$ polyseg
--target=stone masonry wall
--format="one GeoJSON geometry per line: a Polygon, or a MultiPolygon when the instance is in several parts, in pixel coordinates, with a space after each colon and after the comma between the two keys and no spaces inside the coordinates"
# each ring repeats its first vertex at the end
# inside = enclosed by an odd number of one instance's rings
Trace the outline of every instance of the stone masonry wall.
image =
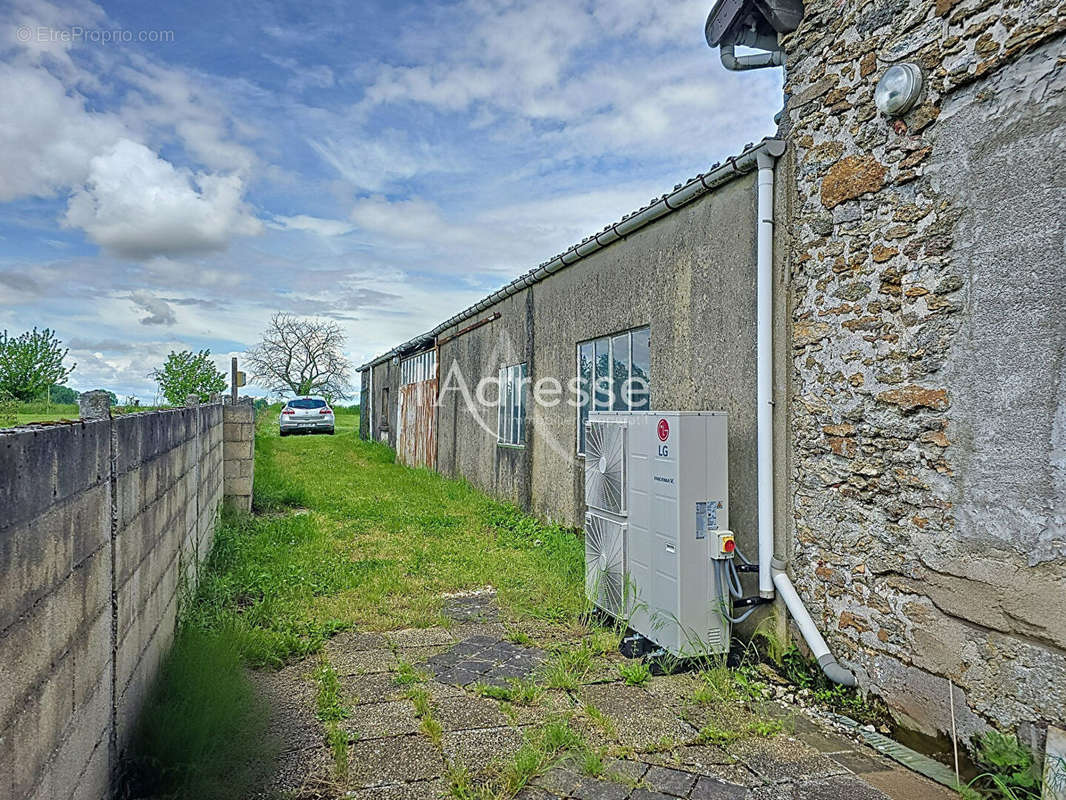
{"type": "Polygon", "coordinates": [[[105,403],[103,419],[72,424],[29,427],[0,432],[0,798],[104,798],[148,688],[173,637],[181,592],[195,585],[200,565],[212,546],[217,513],[223,498],[223,408],[218,404],[108,418],[105,403]]]}
{"type": "Polygon", "coordinates": [[[959,731],[967,736],[989,724],[1023,730],[1037,746],[1045,724],[1066,722],[1066,325],[1066,258],[1066,77],[1066,7],[1051,0],[879,0],[850,3],[808,0],[802,27],[783,40],[788,55],[785,120],[794,214],[788,222],[792,361],[790,396],[793,578],[838,656],[856,670],[862,685],[883,696],[898,715],[929,734],[949,730],[948,679],[954,683],[959,731]],[[917,106],[896,122],[882,117],[873,104],[873,88],[887,67],[903,60],[920,64],[926,84],[917,106]]]}

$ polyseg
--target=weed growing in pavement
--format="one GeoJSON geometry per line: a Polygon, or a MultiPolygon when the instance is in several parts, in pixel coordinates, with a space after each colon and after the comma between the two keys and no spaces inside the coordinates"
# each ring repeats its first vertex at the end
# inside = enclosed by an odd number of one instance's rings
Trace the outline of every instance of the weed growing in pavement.
{"type": "Polygon", "coordinates": [[[517,628],[512,627],[507,629],[506,639],[511,642],[519,645],[529,647],[533,646],[533,640],[527,633],[517,628]]]}
{"type": "Polygon", "coordinates": [[[404,686],[425,681],[428,677],[423,671],[419,670],[406,660],[401,658],[398,662],[393,678],[393,682],[400,686],[404,686]]]}
{"type": "Polygon", "coordinates": [[[603,753],[597,750],[587,749],[582,754],[579,761],[582,772],[592,777],[599,777],[603,775],[605,769],[603,753]]]}
{"type": "Polygon", "coordinates": [[[725,745],[733,742],[740,738],[741,734],[736,731],[719,728],[713,725],[707,725],[700,729],[697,740],[699,743],[706,744],[725,745]]]}
{"type": "Polygon", "coordinates": [[[646,684],[651,676],[651,671],[648,665],[641,661],[632,661],[618,665],[618,671],[625,684],[631,686],[642,686],[646,684]]]}
{"type": "Polygon", "coordinates": [[[593,704],[589,703],[584,706],[584,714],[609,738],[616,740],[618,736],[616,727],[613,721],[597,707],[593,704]]]}
{"type": "Polygon", "coordinates": [[[348,772],[348,750],[349,736],[340,723],[350,715],[350,710],[344,702],[338,677],[332,665],[323,657],[314,671],[312,676],[317,684],[316,702],[318,719],[324,723],[326,734],[326,741],[333,759],[335,776],[341,780],[345,780],[348,772]]]}
{"type": "Polygon", "coordinates": [[[527,706],[536,704],[542,696],[544,691],[535,681],[527,680],[511,679],[506,687],[483,684],[479,684],[473,688],[479,695],[501,701],[527,706]]]}
{"type": "Polygon", "coordinates": [[[783,726],[781,722],[776,720],[761,720],[750,725],[748,729],[749,733],[760,737],[767,738],[775,736],[783,731],[783,726]]]}
{"type": "Polygon", "coordinates": [[[547,688],[570,690],[576,690],[590,670],[593,663],[592,651],[583,643],[577,647],[565,649],[555,653],[541,669],[540,683],[547,688]]]}
{"type": "Polygon", "coordinates": [[[420,721],[420,729],[436,746],[440,746],[443,729],[441,725],[434,715],[431,698],[427,691],[420,687],[412,687],[406,692],[406,696],[413,704],[416,716],[420,721]]]}

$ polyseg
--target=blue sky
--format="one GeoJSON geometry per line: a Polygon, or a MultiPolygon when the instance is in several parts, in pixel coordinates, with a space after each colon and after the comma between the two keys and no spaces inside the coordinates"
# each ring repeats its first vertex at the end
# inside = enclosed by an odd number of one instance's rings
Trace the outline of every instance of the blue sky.
{"type": "Polygon", "coordinates": [[[4,0],[0,31],[0,329],[53,328],[78,362],[69,384],[79,390],[102,387],[152,400],[156,389],[147,375],[173,349],[209,347],[221,366],[254,342],[275,310],[333,319],[345,329],[355,364],[431,327],[512,278],[774,129],[772,118],[782,103],[779,70],[729,74],[701,38],[709,0],[650,3],[644,0],[453,0],[449,2],[257,2],[105,3],[4,0]]]}

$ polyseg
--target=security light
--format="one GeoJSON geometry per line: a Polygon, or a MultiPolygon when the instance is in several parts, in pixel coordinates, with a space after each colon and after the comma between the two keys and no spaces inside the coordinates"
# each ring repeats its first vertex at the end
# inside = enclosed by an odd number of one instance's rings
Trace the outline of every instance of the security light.
{"type": "Polygon", "coordinates": [[[891,117],[900,116],[913,106],[921,92],[923,80],[920,68],[915,63],[901,63],[889,67],[879,81],[875,89],[874,96],[875,105],[884,114],[891,117]]]}
{"type": "Polygon", "coordinates": [[[717,0],[706,21],[705,36],[710,47],[719,49],[723,65],[729,70],[745,70],[784,65],[784,52],[778,44],[778,36],[796,30],[803,16],[803,0],[717,0]],[[735,49],[738,45],[764,51],[758,54],[736,56],[735,49]]]}

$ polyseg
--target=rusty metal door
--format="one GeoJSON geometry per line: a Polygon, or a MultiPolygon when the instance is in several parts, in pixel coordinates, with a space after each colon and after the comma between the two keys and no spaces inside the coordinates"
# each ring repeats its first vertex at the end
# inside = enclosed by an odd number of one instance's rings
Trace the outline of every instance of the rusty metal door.
{"type": "Polygon", "coordinates": [[[435,469],[436,455],[435,407],[437,395],[437,379],[431,379],[401,385],[399,399],[397,456],[399,461],[408,466],[435,469]]]}

